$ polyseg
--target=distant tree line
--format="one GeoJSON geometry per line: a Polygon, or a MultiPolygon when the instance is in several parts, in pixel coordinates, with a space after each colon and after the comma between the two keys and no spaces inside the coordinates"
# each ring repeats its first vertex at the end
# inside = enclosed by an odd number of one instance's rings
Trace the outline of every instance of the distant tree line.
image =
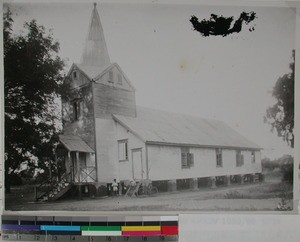
{"type": "Polygon", "coordinates": [[[285,155],[281,157],[276,159],[270,160],[272,159],[266,158],[262,159],[262,166],[263,172],[273,172],[277,171],[281,173],[282,173],[282,178],[283,180],[288,182],[293,183],[293,172],[294,160],[292,156],[290,155],[285,155]]]}

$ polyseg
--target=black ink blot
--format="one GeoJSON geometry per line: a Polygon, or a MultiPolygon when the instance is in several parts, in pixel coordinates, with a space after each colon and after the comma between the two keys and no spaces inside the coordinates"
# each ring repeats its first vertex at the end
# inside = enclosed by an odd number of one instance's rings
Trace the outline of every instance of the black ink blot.
{"type": "MultiPolygon", "coordinates": [[[[255,12],[245,13],[247,12],[242,12],[239,18],[235,20],[233,16],[229,17],[219,16],[215,14],[211,14],[211,16],[209,20],[203,19],[200,23],[197,17],[193,15],[189,21],[192,23],[194,30],[200,32],[202,36],[206,37],[211,35],[216,36],[222,36],[224,37],[230,34],[234,33],[238,33],[242,30],[243,24],[247,25],[251,22],[256,18],[256,14],[255,12]]],[[[254,26],[250,26],[249,31],[251,32],[255,30],[254,26]]]]}

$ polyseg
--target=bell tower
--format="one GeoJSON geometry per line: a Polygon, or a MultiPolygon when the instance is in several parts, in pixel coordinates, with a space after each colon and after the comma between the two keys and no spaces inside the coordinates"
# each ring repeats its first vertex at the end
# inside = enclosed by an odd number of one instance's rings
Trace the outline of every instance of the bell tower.
{"type": "Polygon", "coordinates": [[[72,94],[69,98],[62,103],[63,109],[64,129],[64,133],[78,136],[86,142],[95,152],[97,176],[99,183],[110,183],[113,178],[118,179],[117,148],[116,126],[112,116],[113,114],[132,117],[136,117],[135,88],[117,63],[111,63],[107,48],[103,30],[97,9],[97,5],[94,3],[89,25],[85,44],[80,63],[74,63],[70,69],[67,79],[71,82],[72,94]]]}

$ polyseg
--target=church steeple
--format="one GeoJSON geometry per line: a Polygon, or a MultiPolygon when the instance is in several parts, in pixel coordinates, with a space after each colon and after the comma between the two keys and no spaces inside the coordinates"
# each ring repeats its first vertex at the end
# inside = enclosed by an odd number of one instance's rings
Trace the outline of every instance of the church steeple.
{"type": "Polygon", "coordinates": [[[108,52],[100,19],[96,6],[98,4],[94,3],[94,8],[92,12],[89,28],[87,37],[83,54],[81,58],[81,64],[85,66],[90,66],[99,67],[99,69],[103,69],[109,65],[111,64],[108,52]]]}

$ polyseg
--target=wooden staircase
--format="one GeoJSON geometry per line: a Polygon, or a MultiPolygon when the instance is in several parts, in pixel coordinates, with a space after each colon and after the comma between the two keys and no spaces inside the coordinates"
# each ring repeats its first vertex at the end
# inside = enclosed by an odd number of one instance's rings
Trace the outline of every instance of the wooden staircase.
{"type": "Polygon", "coordinates": [[[66,173],[59,179],[55,178],[51,178],[37,187],[36,186],[35,195],[35,200],[38,202],[54,201],[60,198],[61,197],[72,188],[73,184],[69,182],[71,173],[66,173]]]}

